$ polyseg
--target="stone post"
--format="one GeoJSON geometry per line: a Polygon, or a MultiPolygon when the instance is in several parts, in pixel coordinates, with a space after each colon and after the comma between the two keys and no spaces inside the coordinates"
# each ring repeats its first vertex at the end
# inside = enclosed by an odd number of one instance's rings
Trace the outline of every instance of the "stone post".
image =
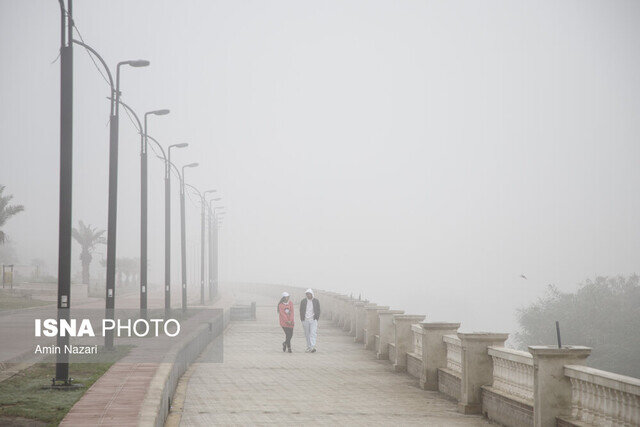
{"type": "Polygon", "coordinates": [[[375,342],[375,335],[379,335],[379,320],[378,313],[381,311],[388,310],[389,306],[372,306],[365,306],[365,324],[364,345],[367,350],[373,350],[378,351],[374,348],[375,342]]]}
{"type": "Polygon", "coordinates": [[[492,359],[488,354],[487,347],[492,346],[503,347],[505,342],[508,337],[507,333],[457,333],[461,341],[462,353],[462,371],[460,401],[458,403],[458,407],[459,411],[465,414],[476,414],[481,413],[481,385],[492,384],[493,380],[493,366],[492,359]]]}
{"type": "Polygon", "coordinates": [[[411,327],[412,324],[419,323],[425,319],[425,315],[416,315],[398,314],[393,316],[395,353],[395,358],[392,360],[394,371],[401,372],[406,370],[407,360],[407,353],[412,349],[413,341],[413,333],[411,327]]]}
{"type": "Polygon", "coordinates": [[[348,335],[354,337],[356,336],[357,322],[357,318],[358,310],[365,305],[367,305],[368,301],[360,300],[354,300],[351,311],[351,326],[348,331],[348,335]]]}
{"type": "Polygon", "coordinates": [[[569,378],[564,375],[564,365],[585,365],[587,358],[591,352],[591,348],[579,346],[564,346],[560,348],[553,346],[529,346],[528,348],[533,357],[534,371],[534,427],[556,426],[556,417],[561,416],[571,416],[571,384],[569,378]]]}
{"type": "Polygon", "coordinates": [[[388,344],[394,340],[394,331],[393,316],[397,314],[403,314],[404,310],[385,310],[378,312],[379,320],[379,345],[376,351],[376,355],[377,359],[384,360],[388,359],[388,344]]]}
{"type": "Polygon", "coordinates": [[[426,390],[438,390],[438,368],[446,368],[447,362],[447,357],[446,346],[443,342],[443,335],[457,334],[460,323],[435,322],[421,322],[420,325],[424,331],[422,347],[422,372],[420,380],[420,387],[426,390]]]}
{"type": "Polygon", "coordinates": [[[349,298],[346,303],[344,315],[345,317],[343,328],[343,331],[347,332],[347,334],[350,334],[352,326],[353,317],[354,317],[355,306],[356,300],[349,298]]]}
{"type": "Polygon", "coordinates": [[[365,317],[365,308],[370,305],[366,301],[361,304],[356,302],[355,319],[355,331],[354,342],[364,342],[365,317]]]}
{"type": "Polygon", "coordinates": [[[339,327],[344,330],[344,326],[346,322],[347,317],[348,303],[350,300],[350,298],[346,296],[341,296],[339,300],[338,309],[338,327],[339,327]]]}

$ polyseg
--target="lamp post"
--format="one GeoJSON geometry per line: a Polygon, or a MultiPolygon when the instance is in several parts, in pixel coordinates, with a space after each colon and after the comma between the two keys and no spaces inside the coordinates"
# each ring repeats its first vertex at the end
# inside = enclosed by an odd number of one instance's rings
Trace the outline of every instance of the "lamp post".
{"type": "MultiPolygon", "coordinates": [[[[120,66],[127,65],[134,67],[144,67],[149,65],[149,62],[144,60],[118,62],[116,70],[116,84],[114,93],[112,95],[112,112],[110,122],[109,177],[108,213],[107,244],[107,260],[106,283],[105,318],[110,319],[114,319],[115,296],[116,241],[117,213],[118,159],[119,108],[120,88],[120,66]]],[[[113,349],[113,329],[105,331],[105,345],[106,349],[113,349]]]]}
{"type": "MultiPolygon", "coordinates": [[[[224,206],[213,207],[213,219],[214,221],[212,230],[213,256],[212,254],[213,274],[213,291],[214,297],[218,292],[218,231],[220,222],[219,217],[225,213],[216,211],[224,209],[224,206]]],[[[214,199],[215,201],[219,201],[221,199],[214,199]]]]}
{"type": "MultiPolygon", "coordinates": [[[[117,197],[118,147],[120,83],[120,67],[126,65],[137,68],[149,66],[149,60],[130,60],[117,63],[115,85],[109,68],[104,60],[95,49],[81,41],[72,38],[72,42],[82,46],[98,59],[106,70],[111,90],[110,123],[109,166],[109,179],[107,245],[106,289],[105,310],[105,318],[113,320],[115,301],[115,274],[117,207],[117,197]]],[[[113,330],[107,330],[105,336],[105,349],[113,349],[113,330]]]]}
{"type": "Polygon", "coordinates": [[[204,305],[205,301],[205,266],[204,268],[205,260],[205,220],[206,196],[209,193],[213,193],[217,190],[213,189],[204,191],[202,195],[201,206],[201,305],[204,305]]]}
{"type": "MultiPolygon", "coordinates": [[[[62,319],[69,321],[71,300],[70,295],[71,261],[72,214],[72,206],[73,114],[73,54],[72,31],[73,27],[72,10],[72,0],[67,0],[67,10],[65,11],[64,2],[60,0],[61,18],[60,71],[60,161],[59,184],[59,232],[57,317],[59,325],[62,319]]],[[[69,355],[63,352],[56,354],[56,368],[53,383],[60,381],[65,385],[69,385],[69,355]]],[[[58,333],[57,338],[57,348],[64,348],[69,342],[69,336],[58,333]]]]}
{"type": "Polygon", "coordinates": [[[148,158],[147,154],[148,146],[148,115],[155,115],[160,116],[170,114],[168,109],[149,111],[144,114],[144,130],[141,141],[141,232],[140,263],[140,318],[147,318],[147,277],[148,265],[147,261],[148,255],[147,246],[148,238],[147,240],[148,198],[148,158]]]}
{"type": "Polygon", "coordinates": [[[185,168],[197,167],[199,163],[192,163],[182,166],[182,172],[180,176],[180,200],[181,222],[181,251],[182,283],[182,310],[186,312],[187,306],[187,285],[186,262],[186,248],[185,204],[185,176],[184,178],[185,168]]]}
{"type": "Polygon", "coordinates": [[[188,143],[179,143],[177,144],[173,144],[168,147],[168,157],[165,162],[165,317],[169,318],[171,307],[171,221],[170,223],[171,215],[170,181],[171,169],[171,148],[183,148],[188,147],[188,143]]]}

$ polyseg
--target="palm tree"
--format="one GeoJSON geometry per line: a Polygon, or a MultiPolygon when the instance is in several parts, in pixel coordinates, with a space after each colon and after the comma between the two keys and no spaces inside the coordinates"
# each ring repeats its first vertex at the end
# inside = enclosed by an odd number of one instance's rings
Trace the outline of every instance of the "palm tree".
{"type": "MultiPolygon", "coordinates": [[[[4,225],[9,218],[24,210],[24,206],[20,205],[9,205],[9,203],[12,199],[14,195],[9,195],[3,196],[3,194],[5,187],[4,185],[0,185],[0,227],[4,226],[4,225]]],[[[0,229],[0,244],[4,244],[6,237],[5,233],[0,229]]]]}
{"type": "Polygon", "coordinates": [[[92,260],[92,253],[94,250],[96,245],[101,244],[105,244],[106,240],[103,236],[106,230],[98,230],[97,228],[90,225],[85,225],[83,221],[79,221],[79,228],[73,228],[72,233],[74,239],[81,245],[82,251],[80,255],[80,259],[82,263],[82,282],[88,285],[90,284],[90,264],[92,260]]]}

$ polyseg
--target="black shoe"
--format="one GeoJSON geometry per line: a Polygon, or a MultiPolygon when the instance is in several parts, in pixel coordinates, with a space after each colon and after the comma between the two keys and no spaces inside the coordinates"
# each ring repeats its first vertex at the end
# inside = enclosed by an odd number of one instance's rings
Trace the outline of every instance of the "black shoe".
{"type": "Polygon", "coordinates": [[[287,351],[286,350],[286,342],[283,342],[282,347],[283,352],[287,351]]]}
{"type": "Polygon", "coordinates": [[[312,348],[310,352],[313,353],[315,353],[317,351],[316,348],[312,348]]]}
{"type": "Polygon", "coordinates": [[[292,352],[291,348],[288,348],[288,353],[292,353],[292,352]]]}

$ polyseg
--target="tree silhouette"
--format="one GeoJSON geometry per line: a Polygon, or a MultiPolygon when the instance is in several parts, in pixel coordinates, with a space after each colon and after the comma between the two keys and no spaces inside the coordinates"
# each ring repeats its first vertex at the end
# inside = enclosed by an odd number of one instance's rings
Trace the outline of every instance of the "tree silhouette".
{"type": "Polygon", "coordinates": [[[96,245],[101,244],[105,244],[106,240],[103,236],[106,230],[98,230],[97,228],[90,225],[85,225],[80,219],[78,228],[73,228],[72,233],[73,237],[80,245],[82,249],[80,256],[80,259],[82,263],[82,282],[86,284],[90,284],[90,264],[92,260],[92,253],[95,249],[96,245]]]}
{"type": "Polygon", "coordinates": [[[597,277],[582,284],[575,293],[565,293],[550,285],[547,295],[527,307],[518,310],[518,320],[522,329],[515,336],[521,348],[526,349],[526,345],[551,344],[556,343],[555,328],[555,319],[560,322],[561,335],[563,344],[584,345],[594,348],[586,363],[596,368],[636,377],[640,376],[640,364],[638,364],[638,354],[640,350],[640,341],[637,334],[640,329],[640,277],[636,275],[626,277],[597,277]]]}
{"type": "MultiPolygon", "coordinates": [[[[3,195],[5,189],[5,185],[0,185],[0,227],[3,227],[9,218],[24,210],[24,205],[9,205],[9,203],[12,199],[14,195],[3,195]]],[[[0,244],[4,244],[6,239],[6,233],[0,229],[0,244]]]]}

